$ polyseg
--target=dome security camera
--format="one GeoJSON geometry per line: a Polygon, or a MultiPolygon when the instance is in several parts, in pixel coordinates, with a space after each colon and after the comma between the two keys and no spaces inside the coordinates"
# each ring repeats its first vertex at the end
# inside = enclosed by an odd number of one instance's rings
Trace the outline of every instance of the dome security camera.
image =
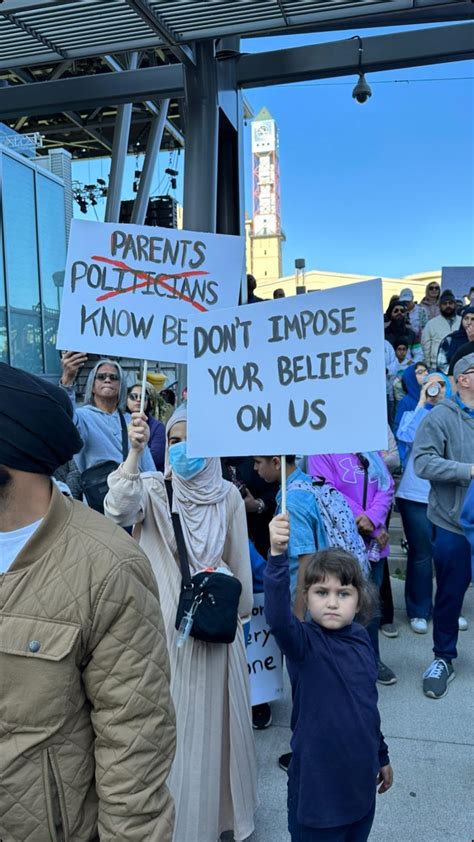
{"type": "Polygon", "coordinates": [[[352,92],[352,96],[358,103],[362,104],[366,102],[371,97],[372,93],[371,89],[365,78],[365,74],[359,74],[359,78],[352,92]]]}

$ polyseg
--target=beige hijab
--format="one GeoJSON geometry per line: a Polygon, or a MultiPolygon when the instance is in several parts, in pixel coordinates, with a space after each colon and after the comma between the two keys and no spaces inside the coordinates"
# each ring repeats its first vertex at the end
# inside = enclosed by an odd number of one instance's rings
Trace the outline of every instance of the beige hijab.
{"type": "MultiPolygon", "coordinates": [[[[190,566],[193,573],[208,568],[216,568],[221,564],[227,529],[227,499],[232,484],[223,479],[220,459],[214,458],[206,459],[204,468],[195,476],[188,480],[183,479],[172,471],[169,461],[167,444],[165,459],[165,478],[171,478],[173,491],[173,511],[179,513],[190,566]]],[[[173,413],[166,427],[167,443],[172,426],[180,422],[187,422],[187,411],[185,407],[180,407],[173,413]]]]}

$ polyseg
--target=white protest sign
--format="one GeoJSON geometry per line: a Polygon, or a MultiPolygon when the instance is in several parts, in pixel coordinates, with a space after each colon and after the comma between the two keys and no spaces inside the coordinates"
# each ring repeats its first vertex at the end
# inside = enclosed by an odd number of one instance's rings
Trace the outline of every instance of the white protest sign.
{"type": "Polygon", "coordinates": [[[251,691],[251,702],[252,706],[275,700],[283,696],[283,679],[282,656],[275,639],[271,633],[265,618],[264,609],[264,594],[254,594],[254,602],[247,641],[247,663],[249,672],[251,691]]]}
{"type": "Polygon", "coordinates": [[[57,348],[142,359],[158,359],[170,362],[186,362],[188,333],[187,320],[191,313],[204,314],[208,311],[237,305],[243,268],[244,242],[242,237],[201,233],[147,226],[72,220],[57,342],[57,348]]]}
{"type": "Polygon", "coordinates": [[[191,316],[188,352],[188,453],[192,456],[307,454],[377,450],[387,448],[387,427],[382,288],[380,279],[362,283],[205,314],[198,320],[191,316]]]}

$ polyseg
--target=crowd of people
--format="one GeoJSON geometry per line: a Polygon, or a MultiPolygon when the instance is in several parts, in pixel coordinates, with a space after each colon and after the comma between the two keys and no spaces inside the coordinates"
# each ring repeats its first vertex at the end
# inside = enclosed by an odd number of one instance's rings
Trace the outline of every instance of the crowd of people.
{"type": "MultiPolygon", "coordinates": [[[[432,282],[418,305],[410,288],[391,301],[385,316],[385,359],[389,426],[387,451],[347,452],[320,454],[198,458],[187,455],[187,402],[180,403],[164,426],[158,416],[153,386],[126,376],[118,361],[102,358],[90,369],[81,405],[76,401],[75,383],[88,358],[81,352],[64,352],[60,386],[0,363],[0,674],[2,678],[0,838],[19,840],[215,842],[229,830],[237,842],[252,835],[257,801],[257,770],[253,731],[271,726],[271,705],[251,706],[245,643],[255,592],[264,591],[266,619],[286,660],[293,696],[291,749],[277,760],[288,775],[288,828],[293,842],[366,842],[373,823],[376,793],[391,789],[393,774],[378,714],[376,684],[393,685],[398,677],[380,658],[379,635],[397,636],[388,566],[390,517],[395,508],[401,515],[407,545],[406,612],[412,633],[426,634],[432,621],[434,658],[421,679],[425,696],[441,700],[453,678],[459,631],[467,626],[461,606],[472,577],[474,513],[474,293],[459,313],[455,296],[432,282]],[[224,640],[213,581],[228,609],[231,636],[224,640]],[[231,611],[230,580],[238,580],[238,597],[231,611]],[[286,475],[286,507],[282,512],[282,475],[286,475]]],[[[258,304],[256,281],[249,276],[249,302],[258,304]]]]}

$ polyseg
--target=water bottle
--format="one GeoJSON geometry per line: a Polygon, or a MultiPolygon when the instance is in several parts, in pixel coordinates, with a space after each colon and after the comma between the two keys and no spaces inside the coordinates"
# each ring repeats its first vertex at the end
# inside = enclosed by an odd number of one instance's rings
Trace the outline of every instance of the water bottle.
{"type": "Polygon", "coordinates": [[[371,563],[375,563],[380,561],[380,557],[381,551],[379,543],[376,539],[372,539],[369,545],[368,550],[368,558],[371,563]]]}

